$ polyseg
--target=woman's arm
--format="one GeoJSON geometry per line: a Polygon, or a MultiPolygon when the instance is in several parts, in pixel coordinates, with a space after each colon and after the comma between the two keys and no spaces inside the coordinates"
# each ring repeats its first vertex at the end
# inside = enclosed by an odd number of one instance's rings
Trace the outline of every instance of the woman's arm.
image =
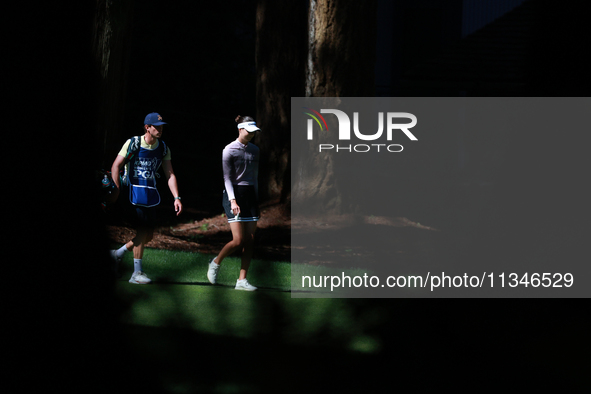
{"type": "Polygon", "coordinates": [[[231,210],[234,215],[238,215],[240,212],[240,208],[236,202],[235,197],[232,180],[232,175],[234,170],[232,161],[232,157],[229,149],[224,149],[222,155],[222,164],[224,183],[227,195],[231,205],[231,210]]]}
{"type": "Polygon", "coordinates": [[[235,199],[232,181],[233,166],[232,165],[232,157],[228,149],[224,149],[222,155],[222,165],[224,184],[227,193],[230,200],[235,199]]]}

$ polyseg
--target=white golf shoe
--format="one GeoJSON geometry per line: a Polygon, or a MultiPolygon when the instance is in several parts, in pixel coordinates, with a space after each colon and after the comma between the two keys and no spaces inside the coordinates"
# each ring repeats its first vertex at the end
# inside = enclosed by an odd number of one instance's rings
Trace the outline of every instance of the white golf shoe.
{"type": "Polygon", "coordinates": [[[217,274],[219,270],[220,266],[220,265],[214,262],[215,257],[209,264],[207,275],[208,280],[211,284],[215,284],[216,282],[217,274]]]}
{"type": "Polygon", "coordinates": [[[250,284],[247,280],[248,279],[244,279],[240,280],[237,280],[236,286],[235,289],[238,290],[252,291],[257,290],[257,287],[254,286],[250,284]]]}
{"type": "Polygon", "coordinates": [[[140,271],[138,271],[133,273],[129,281],[129,283],[138,284],[147,284],[151,283],[151,281],[144,272],[140,271]]]}

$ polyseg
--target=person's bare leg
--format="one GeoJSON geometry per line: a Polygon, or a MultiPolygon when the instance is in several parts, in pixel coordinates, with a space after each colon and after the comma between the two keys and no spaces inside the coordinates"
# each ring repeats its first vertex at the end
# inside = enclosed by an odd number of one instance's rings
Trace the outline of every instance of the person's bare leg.
{"type": "Polygon", "coordinates": [[[215,259],[215,263],[220,264],[226,257],[230,255],[243,246],[243,232],[242,227],[240,222],[233,222],[229,223],[232,233],[233,239],[224,246],[218,255],[215,259]]]}
{"type": "Polygon", "coordinates": [[[141,227],[137,229],[136,237],[129,243],[125,245],[127,245],[131,243],[133,248],[134,260],[134,270],[132,276],[129,281],[130,283],[139,284],[147,284],[152,282],[143,271],[142,261],[145,245],[151,241],[153,237],[153,229],[148,227],[141,227]]]}
{"type": "Polygon", "coordinates": [[[145,245],[151,241],[153,237],[153,229],[150,228],[140,227],[137,231],[135,238],[127,243],[126,246],[129,250],[133,248],[134,259],[142,259],[145,247],[145,245]]]}
{"type": "Polygon", "coordinates": [[[242,222],[243,238],[243,249],[241,259],[241,267],[240,274],[238,279],[241,280],[246,278],[250,264],[251,259],[253,254],[254,246],[254,236],[257,226],[257,222],[242,222]]]}

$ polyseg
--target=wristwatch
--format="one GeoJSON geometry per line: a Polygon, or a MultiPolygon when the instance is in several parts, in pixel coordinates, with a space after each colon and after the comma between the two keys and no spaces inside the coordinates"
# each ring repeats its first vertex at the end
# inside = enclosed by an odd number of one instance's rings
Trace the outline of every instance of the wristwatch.
{"type": "Polygon", "coordinates": [[[178,200],[176,199],[180,200],[181,200],[181,199],[180,195],[179,197],[174,197],[175,200],[178,200]]]}

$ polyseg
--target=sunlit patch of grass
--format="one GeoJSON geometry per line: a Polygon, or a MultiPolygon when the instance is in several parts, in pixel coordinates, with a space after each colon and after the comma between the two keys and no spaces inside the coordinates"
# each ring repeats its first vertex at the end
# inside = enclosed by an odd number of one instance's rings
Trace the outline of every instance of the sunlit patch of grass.
{"type": "MultiPolygon", "coordinates": [[[[190,252],[145,248],[142,267],[146,274],[156,283],[209,283],[206,275],[209,263],[215,255],[190,252]]],[[[249,282],[258,287],[276,289],[286,291],[291,288],[291,264],[287,262],[252,259],[248,275],[249,282]]],[[[232,256],[225,259],[218,273],[217,284],[224,286],[234,286],[239,274],[241,262],[239,256],[232,256]]],[[[121,264],[121,272],[127,280],[133,271],[133,257],[131,253],[126,253],[121,264]]]]}

